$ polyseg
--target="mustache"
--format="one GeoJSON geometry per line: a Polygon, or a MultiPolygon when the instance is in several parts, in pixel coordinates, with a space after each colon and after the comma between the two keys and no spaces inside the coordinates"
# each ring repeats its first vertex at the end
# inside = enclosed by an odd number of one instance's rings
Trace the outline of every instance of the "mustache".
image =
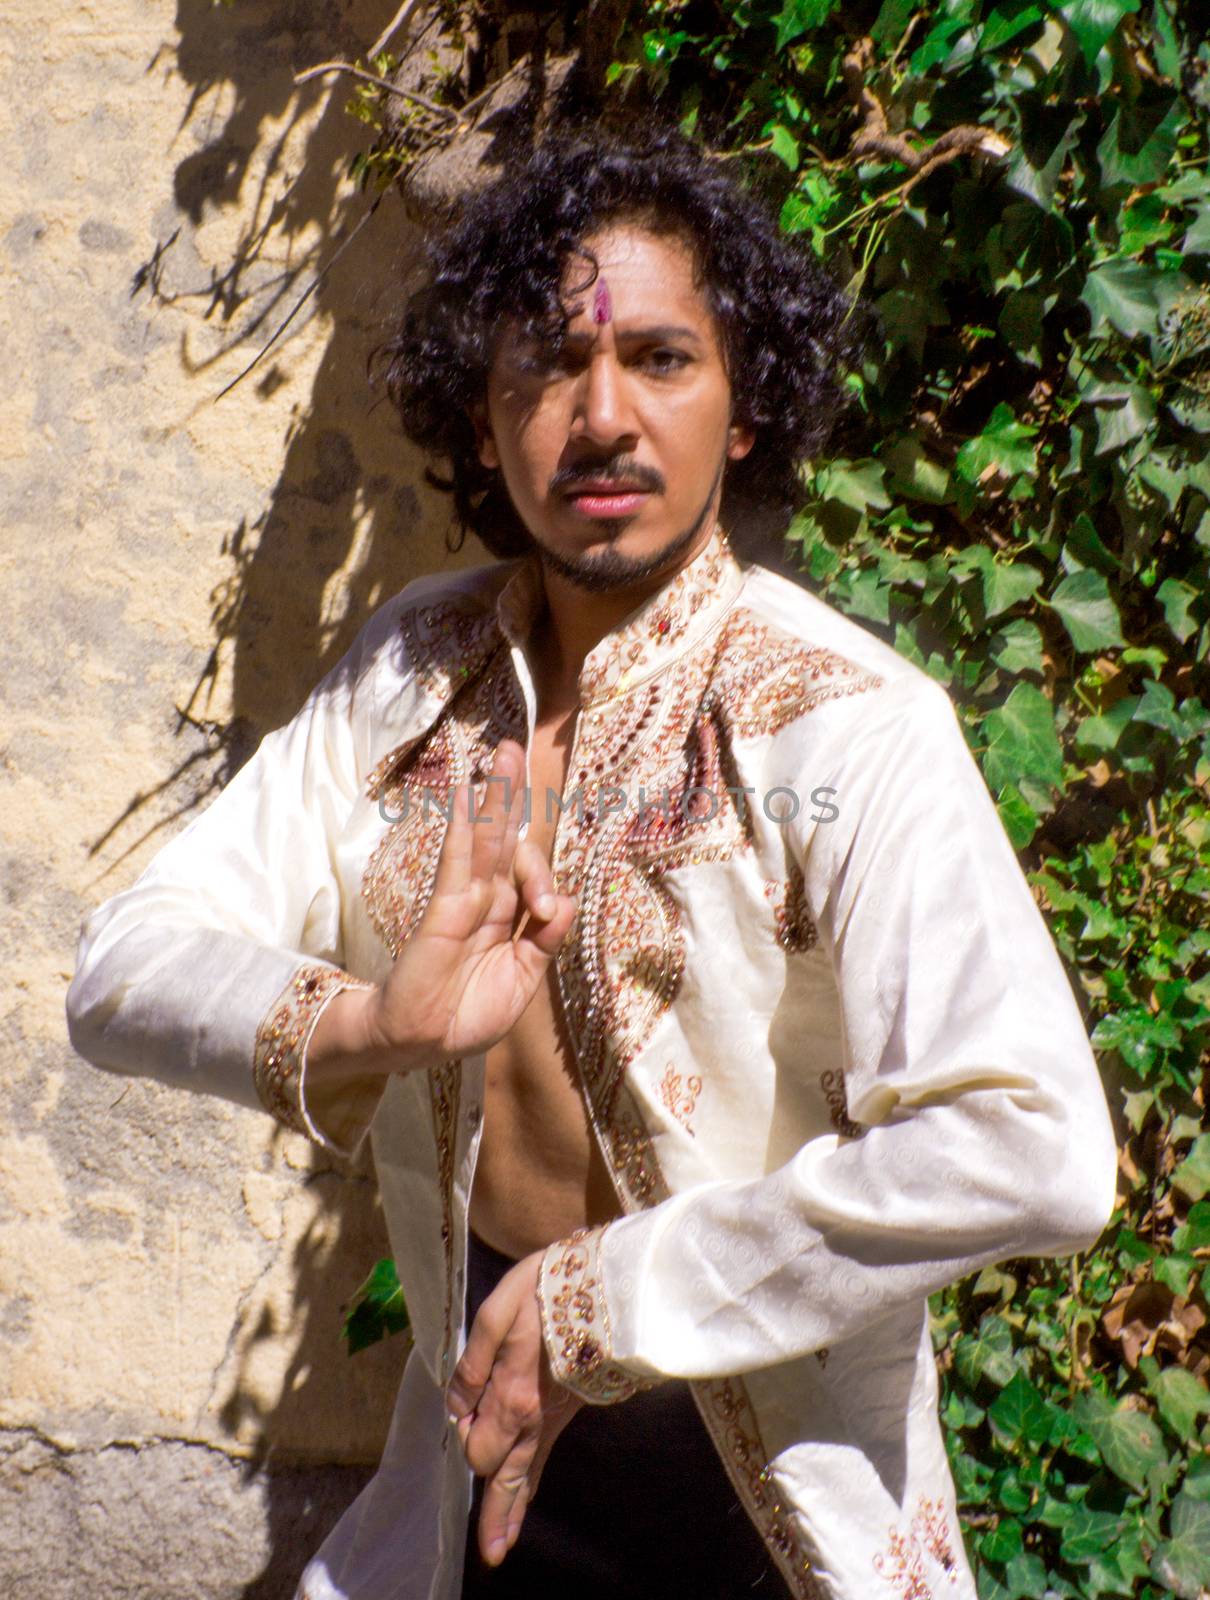
{"type": "Polygon", "coordinates": [[[549,488],[553,491],[562,491],[572,488],[577,484],[600,478],[623,479],[632,482],[640,489],[652,492],[663,492],[665,485],[664,477],[654,468],[620,456],[599,462],[581,461],[557,470],[552,477],[549,488]]]}

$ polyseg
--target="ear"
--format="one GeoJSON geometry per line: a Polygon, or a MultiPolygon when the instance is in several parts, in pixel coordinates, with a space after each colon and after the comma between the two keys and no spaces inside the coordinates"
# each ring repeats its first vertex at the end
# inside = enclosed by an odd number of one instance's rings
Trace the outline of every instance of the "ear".
{"type": "Polygon", "coordinates": [[[728,428],[728,443],[727,452],[728,458],[736,460],[741,459],[749,453],[755,442],[755,432],[750,426],[734,424],[728,428]]]}
{"type": "Polygon", "coordinates": [[[488,468],[497,468],[501,465],[488,419],[486,400],[481,398],[472,403],[468,409],[476,439],[476,450],[482,465],[488,468]]]}

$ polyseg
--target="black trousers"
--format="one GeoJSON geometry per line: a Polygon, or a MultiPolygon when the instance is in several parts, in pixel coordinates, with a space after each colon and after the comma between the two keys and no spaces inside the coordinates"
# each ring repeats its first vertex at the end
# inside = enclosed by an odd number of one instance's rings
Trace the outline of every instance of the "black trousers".
{"type": "MultiPolygon", "coordinates": [[[[581,1600],[789,1600],[789,1591],[734,1492],[686,1383],[674,1380],[613,1406],[582,1406],[556,1440],[516,1544],[497,1569],[487,1568],[478,1552],[477,1535],[483,1480],[477,1477],[468,1531],[462,1600],[544,1600],[557,1592],[581,1600]]],[[[469,1244],[467,1324],[513,1262],[471,1233],[469,1244]]]]}

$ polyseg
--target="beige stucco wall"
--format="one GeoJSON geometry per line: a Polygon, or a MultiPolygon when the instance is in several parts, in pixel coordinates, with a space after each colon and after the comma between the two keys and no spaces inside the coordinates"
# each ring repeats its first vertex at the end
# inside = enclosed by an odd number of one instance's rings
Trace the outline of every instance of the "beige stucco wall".
{"type": "Polygon", "coordinates": [[[262,733],[289,716],[374,603],[418,572],[483,556],[445,553],[446,508],[366,387],[365,359],[383,332],[412,241],[390,196],[269,354],[234,391],[216,398],[280,323],[366,206],[344,177],[364,130],[344,114],[345,88],[291,86],[294,71],[333,56],[355,57],[394,9],[393,0],[89,0],[52,6],[9,0],[0,32],[0,333],[0,496],[3,506],[0,738],[4,983],[0,999],[0,1592],[37,1600],[103,1593],[115,1600],[287,1596],[304,1557],[363,1481],[382,1441],[403,1351],[399,1339],[350,1360],[339,1341],[340,1308],[385,1244],[370,1170],[339,1165],[250,1111],[95,1071],[70,1054],[62,1013],[78,925],[87,909],[124,885],[224,779],[262,733]]]}

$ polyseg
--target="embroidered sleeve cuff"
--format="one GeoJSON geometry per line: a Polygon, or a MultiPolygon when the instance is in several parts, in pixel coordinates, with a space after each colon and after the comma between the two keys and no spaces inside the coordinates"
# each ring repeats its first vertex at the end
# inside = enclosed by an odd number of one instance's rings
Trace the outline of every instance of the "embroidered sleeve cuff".
{"type": "Polygon", "coordinates": [[[538,1293],[544,1340],[555,1379],[590,1404],[606,1405],[631,1398],[635,1393],[655,1386],[663,1379],[635,1377],[612,1360],[609,1316],[600,1270],[600,1244],[606,1225],[593,1229],[583,1229],[549,1247],[539,1268],[538,1293]]]}
{"type": "Polygon", "coordinates": [[[340,1096],[325,1104],[321,1123],[316,1107],[308,1105],[305,1089],[306,1049],[324,1007],[341,991],[374,987],[336,967],[317,963],[300,966],[262,1020],[256,1035],[252,1078],[263,1106],[283,1124],[340,1155],[352,1155],[364,1137],[382,1093],[381,1080],[357,1080],[342,1089],[340,1096]]]}

